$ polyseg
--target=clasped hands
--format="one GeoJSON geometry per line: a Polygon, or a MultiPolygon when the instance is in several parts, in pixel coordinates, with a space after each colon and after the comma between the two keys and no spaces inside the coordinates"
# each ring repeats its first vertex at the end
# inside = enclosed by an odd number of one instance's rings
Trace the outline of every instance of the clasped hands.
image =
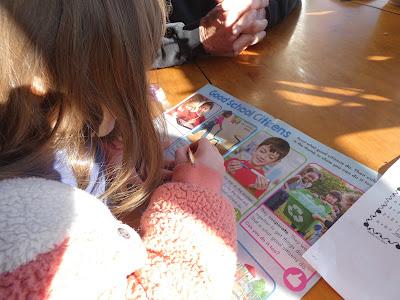
{"type": "Polygon", "coordinates": [[[216,0],[218,3],[215,8],[210,11],[206,16],[201,19],[199,28],[200,34],[200,39],[206,52],[213,55],[226,56],[237,56],[250,45],[254,45],[266,37],[265,29],[268,23],[266,16],[266,8],[269,4],[269,0],[216,0]]]}

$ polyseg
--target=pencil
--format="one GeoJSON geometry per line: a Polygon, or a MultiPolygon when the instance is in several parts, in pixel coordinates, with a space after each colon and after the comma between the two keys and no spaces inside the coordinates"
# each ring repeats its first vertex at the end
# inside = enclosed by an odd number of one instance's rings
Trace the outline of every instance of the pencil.
{"type": "Polygon", "coordinates": [[[258,171],[254,169],[250,168],[243,163],[241,162],[242,167],[248,169],[254,174],[258,176],[259,176],[263,177],[269,181],[269,179],[261,173],[258,171]]]}
{"type": "Polygon", "coordinates": [[[188,152],[188,156],[189,160],[193,167],[194,165],[195,167],[195,158],[193,153],[190,147],[189,146],[188,152]]]}

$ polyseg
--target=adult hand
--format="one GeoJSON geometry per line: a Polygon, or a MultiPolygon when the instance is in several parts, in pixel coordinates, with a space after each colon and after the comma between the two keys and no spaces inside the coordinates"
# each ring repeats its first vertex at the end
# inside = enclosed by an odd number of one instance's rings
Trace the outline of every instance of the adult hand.
{"type": "Polygon", "coordinates": [[[175,156],[176,158],[176,164],[184,163],[188,163],[189,161],[188,157],[189,147],[191,148],[194,156],[195,164],[203,165],[208,167],[216,171],[221,177],[225,174],[224,162],[223,158],[216,147],[209,142],[206,138],[202,138],[195,143],[190,146],[185,146],[177,149],[175,156]],[[193,148],[197,148],[194,151],[193,148]]]}
{"type": "Polygon", "coordinates": [[[268,4],[268,0],[217,0],[217,6],[201,19],[200,26],[200,38],[204,48],[209,53],[215,55],[233,56],[238,54],[249,46],[261,41],[266,35],[265,30],[267,23],[265,12],[265,8],[268,4]]]}

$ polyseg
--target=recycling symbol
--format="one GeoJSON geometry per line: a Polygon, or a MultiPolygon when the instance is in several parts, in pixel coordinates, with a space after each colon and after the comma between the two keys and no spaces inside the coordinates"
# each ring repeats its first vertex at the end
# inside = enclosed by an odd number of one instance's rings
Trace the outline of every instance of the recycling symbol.
{"type": "Polygon", "coordinates": [[[293,219],[295,221],[298,223],[302,223],[304,220],[303,215],[303,211],[299,206],[295,204],[292,204],[288,206],[288,212],[293,219]]]}

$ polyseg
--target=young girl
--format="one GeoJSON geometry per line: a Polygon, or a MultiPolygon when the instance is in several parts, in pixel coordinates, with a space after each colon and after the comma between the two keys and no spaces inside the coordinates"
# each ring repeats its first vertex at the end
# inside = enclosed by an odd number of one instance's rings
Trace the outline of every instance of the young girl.
{"type": "Polygon", "coordinates": [[[111,0],[89,1],[35,0],[25,1],[3,0],[0,5],[0,152],[0,299],[108,299],[226,299],[230,297],[235,269],[235,226],[232,206],[220,194],[223,170],[223,161],[217,150],[205,140],[200,140],[194,149],[195,165],[190,164],[187,157],[188,147],[178,149],[171,182],[158,187],[162,180],[162,153],[159,134],[155,128],[149,100],[146,73],[152,63],[161,39],[165,17],[162,0],[111,0]],[[105,200],[117,215],[129,213],[151,196],[148,207],[141,220],[141,238],[129,227],[116,220],[100,199],[105,200]],[[120,159],[110,159],[114,164],[106,166],[107,146],[116,140],[120,141],[120,159]]]}

